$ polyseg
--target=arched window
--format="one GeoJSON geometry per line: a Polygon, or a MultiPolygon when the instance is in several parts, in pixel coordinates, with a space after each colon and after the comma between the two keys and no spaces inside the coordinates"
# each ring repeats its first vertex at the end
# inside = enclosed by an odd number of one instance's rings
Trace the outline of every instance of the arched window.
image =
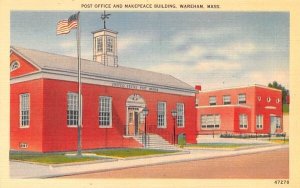
{"type": "Polygon", "coordinates": [[[14,61],[11,63],[10,70],[11,72],[19,68],[20,68],[20,63],[18,61],[14,61]]]}

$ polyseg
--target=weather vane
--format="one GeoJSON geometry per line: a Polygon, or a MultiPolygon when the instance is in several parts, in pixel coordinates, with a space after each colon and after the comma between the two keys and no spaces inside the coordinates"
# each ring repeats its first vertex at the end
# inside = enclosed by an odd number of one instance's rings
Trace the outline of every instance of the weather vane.
{"type": "Polygon", "coordinates": [[[106,19],[109,19],[109,16],[112,14],[106,14],[105,10],[104,12],[105,13],[101,15],[101,19],[103,20],[104,24],[104,29],[106,29],[106,19]]]}

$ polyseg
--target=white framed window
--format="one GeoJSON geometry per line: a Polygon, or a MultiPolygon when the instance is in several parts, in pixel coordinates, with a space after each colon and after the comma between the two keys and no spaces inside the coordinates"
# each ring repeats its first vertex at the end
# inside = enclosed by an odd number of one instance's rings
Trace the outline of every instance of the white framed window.
{"type": "Polygon", "coordinates": [[[184,104],[182,103],[178,103],[176,104],[177,114],[177,127],[184,127],[185,123],[184,108],[184,104]]]}
{"type": "Polygon", "coordinates": [[[30,97],[29,93],[23,93],[25,94],[21,94],[19,95],[20,101],[20,128],[27,128],[29,127],[30,119],[30,97]]]}
{"type": "Polygon", "coordinates": [[[105,128],[113,126],[112,125],[112,98],[107,96],[100,96],[99,99],[99,125],[101,128],[105,128]]]}
{"type": "Polygon", "coordinates": [[[239,123],[240,129],[247,129],[248,127],[248,116],[245,114],[240,114],[239,117],[239,123]]]}
{"type": "Polygon", "coordinates": [[[209,105],[216,105],[216,96],[210,96],[209,99],[209,105]]]}
{"type": "Polygon", "coordinates": [[[97,50],[97,52],[102,52],[103,50],[103,41],[102,36],[96,38],[97,46],[96,44],[97,50]]]}
{"type": "Polygon", "coordinates": [[[220,123],[221,123],[220,119],[220,115],[218,114],[209,114],[205,115],[201,115],[201,129],[219,129],[220,127],[220,123]]]}
{"type": "Polygon", "coordinates": [[[261,101],[261,96],[259,96],[257,97],[258,101],[261,101]]]}
{"type": "Polygon", "coordinates": [[[106,48],[107,52],[113,52],[113,41],[114,43],[113,37],[109,36],[107,36],[106,39],[106,48]]]}
{"type": "Polygon", "coordinates": [[[269,97],[267,97],[267,102],[270,103],[271,102],[271,98],[269,97]]]}
{"type": "Polygon", "coordinates": [[[78,125],[78,117],[79,113],[78,108],[78,93],[72,93],[70,91],[67,95],[67,126],[72,127],[77,127],[78,125]]]}
{"type": "Polygon", "coordinates": [[[246,94],[239,94],[238,97],[238,104],[246,104],[246,94]]]}
{"type": "Polygon", "coordinates": [[[157,124],[158,128],[166,128],[166,102],[158,102],[157,113],[158,114],[157,119],[157,124]]]}
{"type": "Polygon", "coordinates": [[[280,117],[276,117],[275,121],[276,125],[276,129],[280,129],[281,127],[281,118],[280,117]]]}
{"type": "Polygon", "coordinates": [[[231,96],[229,95],[224,95],[223,98],[223,104],[226,105],[231,104],[231,96]]]}
{"type": "Polygon", "coordinates": [[[263,129],[263,115],[257,115],[256,118],[256,128],[259,129],[263,129]]]}
{"type": "Polygon", "coordinates": [[[17,61],[13,61],[10,66],[10,72],[11,72],[19,68],[20,68],[20,63],[17,61]]]}

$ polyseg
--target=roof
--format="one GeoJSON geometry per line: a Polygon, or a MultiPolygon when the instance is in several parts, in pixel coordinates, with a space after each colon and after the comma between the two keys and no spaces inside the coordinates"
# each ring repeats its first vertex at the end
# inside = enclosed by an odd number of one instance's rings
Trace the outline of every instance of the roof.
{"type": "MultiPolygon", "coordinates": [[[[125,67],[121,66],[115,67],[106,66],[98,62],[84,59],[82,59],[81,63],[81,67],[82,75],[87,75],[91,74],[94,76],[103,78],[111,78],[117,81],[126,81],[139,83],[146,84],[151,84],[161,86],[167,86],[169,87],[187,90],[194,91],[194,88],[188,84],[170,75],[149,71],[133,68],[125,67]]],[[[73,57],[45,52],[40,51],[31,49],[27,49],[14,46],[10,48],[35,66],[37,66],[41,71],[50,69],[58,71],[65,71],[72,72],[76,73],[78,70],[77,57],[73,57]]]]}

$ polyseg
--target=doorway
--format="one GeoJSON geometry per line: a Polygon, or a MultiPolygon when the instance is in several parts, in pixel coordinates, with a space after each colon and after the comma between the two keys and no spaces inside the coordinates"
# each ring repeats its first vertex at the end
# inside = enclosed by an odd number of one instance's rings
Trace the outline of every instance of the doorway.
{"type": "Polygon", "coordinates": [[[276,116],[270,116],[270,134],[275,134],[276,132],[276,130],[281,128],[281,118],[276,116]]]}
{"type": "Polygon", "coordinates": [[[141,134],[145,133],[144,132],[144,119],[142,111],[145,106],[146,106],[145,103],[144,99],[139,95],[135,94],[129,96],[126,102],[127,112],[126,136],[133,136],[141,134]]]}
{"type": "Polygon", "coordinates": [[[134,136],[132,135],[138,135],[140,131],[139,119],[140,117],[139,118],[140,109],[136,107],[128,107],[128,135],[134,136]]]}

